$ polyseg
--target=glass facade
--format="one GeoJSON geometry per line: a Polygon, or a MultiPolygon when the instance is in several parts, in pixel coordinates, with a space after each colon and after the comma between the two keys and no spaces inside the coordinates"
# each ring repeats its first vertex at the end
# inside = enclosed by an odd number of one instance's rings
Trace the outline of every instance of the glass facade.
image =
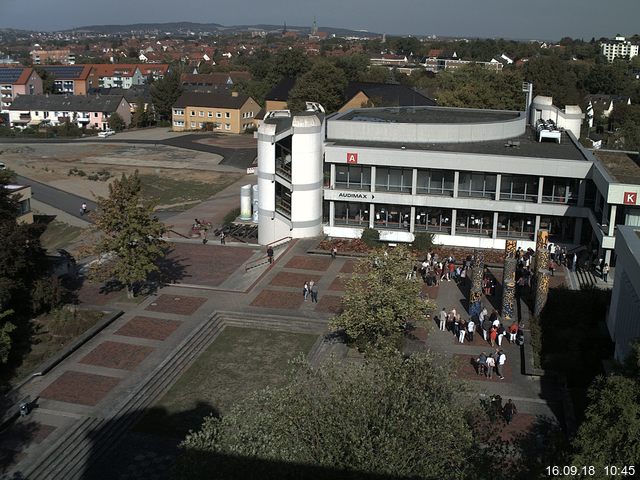
{"type": "Polygon", "coordinates": [[[280,183],[276,183],[275,188],[275,208],[277,212],[285,216],[285,217],[290,218],[291,214],[291,191],[280,183]]]}
{"type": "Polygon", "coordinates": [[[375,205],[374,228],[380,228],[403,229],[408,231],[410,226],[410,217],[411,207],[407,206],[395,206],[380,204],[382,205],[375,205]]]}
{"type": "Polygon", "coordinates": [[[522,201],[537,202],[538,198],[538,193],[539,177],[516,175],[502,175],[501,179],[500,200],[515,200],[522,201]]]}
{"type": "Polygon", "coordinates": [[[412,193],[412,183],[413,169],[409,168],[398,168],[376,167],[376,191],[384,191],[406,193],[412,193]]]}
{"type": "Polygon", "coordinates": [[[416,207],[415,231],[427,231],[437,233],[450,233],[451,227],[452,209],[445,209],[426,207],[416,207]]]}
{"type": "Polygon", "coordinates": [[[335,202],[334,207],[335,208],[334,221],[334,225],[350,225],[362,227],[368,227],[369,223],[369,204],[350,202],[335,202]]]}
{"type": "Polygon", "coordinates": [[[497,174],[488,174],[480,172],[459,172],[458,193],[458,197],[473,197],[495,199],[497,179],[497,174]]]}
{"type": "Polygon", "coordinates": [[[533,239],[535,224],[535,216],[533,215],[518,214],[514,213],[499,213],[498,218],[497,233],[498,237],[515,237],[533,239]]]}
{"type": "Polygon", "coordinates": [[[417,194],[453,196],[454,188],[454,172],[449,170],[432,170],[418,169],[417,176],[417,194]]]}
{"type": "Polygon", "coordinates": [[[345,164],[336,165],[335,189],[344,189],[363,190],[370,191],[371,187],[371,167],[356,166],[345,164]]]}
{"type": "Polygon", "coordinates": [[[575,218],[568,217],[548,216],[541,216],[540,229],[549,231],[550,240],[553,242],[573,242],[575,229],[575,218]]]}
{"type": "Polygon", "coordinates": [[[456,234],[477,235],[491,237],[493,233],[493,212],[487,212],[457,209],[456,218],[456,234]]]}
{"type": "Polygon", "coordinates": [[[552,203],[572,205],[577,205],[579,181],[576,179],[569,179],[550,177],[545,177],[543,184],[543,192],[542,203],[552,203]]]}

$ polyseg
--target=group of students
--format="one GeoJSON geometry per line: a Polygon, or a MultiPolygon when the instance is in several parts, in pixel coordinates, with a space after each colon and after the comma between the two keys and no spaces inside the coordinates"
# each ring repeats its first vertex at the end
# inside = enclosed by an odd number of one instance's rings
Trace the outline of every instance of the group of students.
{"type": "Polygon", "coordinates": [[[505,328],[499,318],[497,311],[495,310],[489,315],[487,309],[483,308],[477,318],[471,317],[466,322],[457,311],[453,307],[448,314],[445,307],[439,314],[439,327],[441,331],[451,331],[461,344],[466,340],[472,342],[474,337],[474,333],[478,330],[482,332],[484,340],[490,343],[492,347],[496,346],[500,347],[505,336],[509,334],[508,341],[511,343],[518,343],[518,337],[521,333],[519,324],[515,322],[505,328]]]}
{"type": "Polygon", "coordinates": [[[475,360],[478,374],[490,379],[493,377],[494,370],[499,379],[504,379],[504,368],[506,361],[506,355],[503,350],[497,348],[492,354],[488,355],[483,351],[475,360]]]}
{"type": "Polygon", "coordinates": [[[310,295],[312,303],[318,303],[318,288],[317,284],[313,280],[305,282],[303,288],[303,295],[304,301],[308,301],[307,300],[310,295]]]}
{"type": "Polygon", "coordinates": [[[430,286],[434,286],[438,285],[443,281],[449,281],[453,280],[457,283],[464,283],[468,277],[468,273],[472,260],[470,256],[460,265],[456,266],[456,257],[450,256],[440,259],[437,253],[427,253],[424,260],[415,264],[412,272],[407,273],[407,278],[411,278],[415,279],[419,275],[425,283],[430,286]]]}

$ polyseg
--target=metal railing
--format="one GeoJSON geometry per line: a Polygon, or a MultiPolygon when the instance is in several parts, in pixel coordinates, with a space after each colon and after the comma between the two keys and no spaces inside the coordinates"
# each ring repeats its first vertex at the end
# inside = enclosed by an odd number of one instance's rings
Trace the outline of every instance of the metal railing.
{"type": "MultiPolygon", "coordinates": [[[[257,259],[245,263],[244,267],[246,272],[251,269],[269,263],[269,256],[264,256],[257,259]]],[[[270,247],[275,250],[275,249],[286,245],[292,240],[292,236],[287,236],[270,243],[265,246],[267,249],[270,247]]]]}

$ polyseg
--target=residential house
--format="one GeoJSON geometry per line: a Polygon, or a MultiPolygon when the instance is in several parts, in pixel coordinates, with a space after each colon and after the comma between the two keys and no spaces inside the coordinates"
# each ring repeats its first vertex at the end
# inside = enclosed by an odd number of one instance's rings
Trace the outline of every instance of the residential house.
{"type": "Polygon", "coordinates": [[[141,85],[147,82],[150,78],[157,80],[164,78],[169,68],[169,64],[96,64],[94,67],[98,88],[119,88],[128,89],[135,85],[141,85]]]}
{"type": "MultiPolygon", "coordinates": [[[[605,118],[609,118],[609,117],[616,106],[623,105],[631,105],[631,99],[629,96],[609,95],[600,94],[598,95],[588,95],[586,98],[586,105],[591,102],[595,115],[600,115],[605,118]]],[[[585,107],[586,112],[586,106],[585,107]]]]}
{"type": "Polygon", "coordinates": [[[101,95],[113,95],[124,96],[130,106],[130,110],[132,115],[136,112],[139,102],[142,101],[145,109],[152,117],[154,114],[154,108],[151,95],[150,84],[145,84],[143,85],[135,85],[128,89],[120,88],[102,88],[96,89],[93,93],[101,95]]]}
{"type": "Polygon", "coordinates": [[[31,59],[34,65],[56,64],[69,65],[75,64],[75,53],[74,55],[68,47],[64,49],[47,50],[39,49],[35,49],[30,52],[31,59]]]}
{"type": "Polygon", "coordinates": [[[39,68],[45,71],[54,78],[54,89],[55,93],[60,93],[76,95],[85,95],[93,88],[97,88],[97,77],[95,77],[93,65],[44,65],[39,68]]]}
{"type": "Polygon", "coordinates": [[[30,201],[32,196],[31,186],[27,185],[18,185],[10,184],[0,188],[6,188],[16,199],[18,203],[18,213],[17,222],[20,223],[33,224],[34,219],[30,201]]]}
{"type": "Polygon", "coordinates": [[[7,113],[14,99],[19,95],[37,95],[43,93],[43,87],[41,78],[33,68],[25,68],[21,67],[17,68],[8,67],[0,68],[0,113],[7,113]]]}
{"type": "Polygon", "coordinates": [[[382,54],[384,55],[370,59],[371,66],[380,66],[399,67],[404,66],[410,63],[409,59],[406,55],[386,54],[382,54]]]}
{"type": "Polygon", "coordinates": [[[348,101],[338,110],[341,112],[354,108],[373,107],[396,106],[435,106],[436,102],[432,99],[427,97],[404,85],[362,82],[349,82],[345,92],[345,97],[348,101]]]}
{"type": "Polygon", "coordinates": [[[124,96],[120,95],[46,95],[22,95],[17,97],[9,108],[9,118],[11,127],[22,128],[44,124],[54,126],[68,122],[76,124],[79,128],[91,128],[99,130],[107,130],[109,119],[114,113],[118,113],[127,127],[131,122],[131,108],[124,96]]]}
{"type": "Polygon", "coordinates": [[[249,96],[239,94],[235,92],[228,94],[185,92],[175,103],[172,110],[172,123],[174,131],[197,130],[208,129],[239,134],[250,128],[254,125],[254,119],[260,110],[259,104],[249,96]]]}
{"type": "Polygon", "coordinates": [[[441,71],[458,69],[470,64],[475,64],[480,65],[488,69],[496,71],[501,71],[506,63],[508,63],[507,59],[495,58],[488,62],[472,60],[463,60],[459,58],[455,52],[447,52],[440,50],[431,50],[429,54],[437,54],[437,56],[428,56],[419,63],[428,71],[436,73],[441,71]]]}

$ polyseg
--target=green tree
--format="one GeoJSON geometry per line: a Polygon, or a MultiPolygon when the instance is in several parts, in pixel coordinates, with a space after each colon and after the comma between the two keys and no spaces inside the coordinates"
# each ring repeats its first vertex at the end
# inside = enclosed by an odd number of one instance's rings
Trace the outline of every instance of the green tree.
{"type": "Polygon", "coordinates": [[[331,327],[335,330],[344,331],[350,340],[361,350],[393,350],[399,347],[405,325],[409,322],[424,318],[425,310],[435,308],[432,302],[423,302],[419,297],[421,286],[419,282],[407,279],[407,273],[413,270],[414,260],[407,249],[403,247],[387,250],[377,250],[358,263],[356,270],[358,274],[346,281],[346,289],[343,299],[343,312],[332,320],[331,327]]]}
{"type": "Polygon", "coordinates": [[[532,82],[534,86],[534,95],[553,96],[554,103],[558,105],[572,105],[576,104],[580,105],[584,96],[584,91],[579,86],[579,80],[574,67],[571,63],[562,60],[556,56],[538,56],[530,59],[525,65],[524,74],[526,80],[532,82]]]}
{"type": "Polygon", "coordinates": [[[13,314],[13,310],[7,310],[0,313],[0,364],[3,364],[7,362],[11,348],[12,340],[11,333],[15,330],[16,326],[8,320],[8,317],[13,314]]]}
{"type": "Polygon", "coordinates": [[[586,411],[584,420],[573,443],[574,454],[570,464],[583,465],[594,465],[600,473],[606,465],[625,465],[632,464],[640,458],[640,381],[637,376],[610,375],[609,377],[598,377],[589,390],[589,405],[586,411]]]}
{"type": "Polygon", "coordinates": [[[474,438],[469,420],[477,410],[465,403],[461,394],[464,389],[429,354],[421,353],[404,359],[401,355],[369,358],[362,364],[329,362],[318,368],[312,368],[300,360],[289,384],[279,388],[269,388],[252,394],[221,418],[207,417],[199,431],[189,434],[181,446],[182,454],[177,467],[178,478],[189,479],[272,478],[285,479],[316,478],[312,474],[304,475],[301,465],[322,467],[342,472],[335,478],[364,478],[364,472],[401,478],[448,479],[473,478],[468,476],[474,467],[469,458],[474,456],[474,438]],[[223,454],[241,459],[228,466],[220,458],[223,454]],[[257,457],[261,462],[242,462],[257,457]]]}
{"type": "Polygon", "coordinates": [[[134,114],[132,120],[132,125],[137,128],[140,128],[148,126],[150,122],[149,115],[147,111],[144,99],[141,97],[136,100],[136,106],[134,114]]]}
{"type": "Polygon", "coordinates": [[[48,94],[55,94],[55,78],[54,74],[40,67],[35,67],[37,73],[42,80],[43,86],[43,93],[48,94]]]}
{"type": "Polygon", "coordinates": [[[181,68],[175,67],[163,79],[153,82],[151,89],[151,95],[155,110],[160,120],[164,120],[171,119],[172,108],[175,103],[182,93],[181,76],[181,68]]]}
{"type": "Polygon", "coordinates": [[[344,102],[344,91],[347,85],[347,81],[343,71],[330,63],[326,61],[318,61],[308,72],[298,77],[294,86],[290,91],[288,104],[292,111],[300,111],[304,110],[306,101],[320,102],[327,112],[333,112],[338,110],[344,102]]]}
{"type": "Polygon", "coordinates": [[[296,77],[309,71],[311,67],[311,62],[302,48],[293,48],[282,50],[276,54],[273,63],[275,71],[279,77],[296,77]]]}
{"type": "Polygon", "coordinates": [[[108,123],[109,127],[110,128],[115,131],[120,131],[124,129],[126,125],[122,117],[116,112],[113,112],[109,117],[108,123]]]}
{"type": "Polygon", "coordinates": [[[345,76],[348,81],[358,81],[364,78],[370,66],[370,61],[368,56],[364,55],[350,55],[348,56],[343,56],[335,57],[333,64],[344,72],[345,76]]]}
{"type": "Polygon", "coordinates": [[[141,192],[142,186],[137,171],[133,176],[123,176],[109,185],[109,198],[98,197],[98,210],[94,215],[95,227],[101,235],[94,248],[94,253],[100,255],[101,261],[94,263],[91,274],[97,279],[104,280],[114,279],[126,286],[128,296],[133,297],[136,287],[149,279],[150,274],[159,270],[158,261],[166,255],[166,244],[161,238],[165,231],[165,227],[153,213],[153,205],[142,198],[141,192]]]}

